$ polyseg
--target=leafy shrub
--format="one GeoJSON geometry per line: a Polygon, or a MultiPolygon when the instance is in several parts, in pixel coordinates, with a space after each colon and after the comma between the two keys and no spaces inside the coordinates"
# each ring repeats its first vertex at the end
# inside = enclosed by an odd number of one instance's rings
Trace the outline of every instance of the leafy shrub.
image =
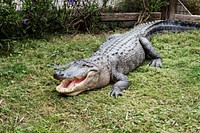
{"type": "Polygon", "coordinates": [[[46,33],[50,33],[54,32],[61,26],[60,23],[61,23],[58,18],[58,15],[57,10],[53,4],[52,5],[52,0],[42,0],[40,1],[36,0],[34,1],[30,0],[26,0],[23,4],[21,11],[22,14],[24,14],[23,22],[26,34],[28,34],[35,37],[43,36],[46,33]]]}
{"type": "Polygon", "coordinates": [[[16,11],[15,5],[12,4],[12,0],[9,0],[9,4],[3,3],[0,4],[0,14],[2,14],[0,17],[0,23],[1,27],[0,34],[0,38],[3,39],[21,37],[41,37],[47,33],[63,32],[70,33],[75,33],[78,31],[86,32],[91,32],[97,27],[99,20],[99,10],[97,2],[86,0],[68,0],[64,1],[64,5],[61,7],[56,7],[53,0],[29,0],[23,1],[22,7],[20,11],[16,11]]]}
{"type": "Polygon", "coordinates": [[[7,0],[3,2],[5,3],[0,3],[0,36],[0,54],[9,51],[13,51],[13,47],[12,39],[18,39],[30,37],[38,38],[42,38],[46,35],[54,33],[66,33],[75,34],[80,31],[83,32],[95,32],[100,26],[99,12],[100,10],[97,3],[92,1],[86,0],[65,0],[63,7],[58,7],[52,2],[56,2],[53,0],[27,0],[23,1],[22,7],[20,11],[16,11],[16,6],[11,0],[7,0]]]}
{"type": "Polygon", "coordinates": [[[10,38],[18,36],[21,36],[20,28],[22,25],[21,21],[22,19],[22,15],[21,17],[20,13],[15,11],[15,7],[14,4],[10,4],[10,5],[6,3],[0,3],[0,15],[1,13],[0,18],[0,39],[5,38],[10,38]]]}
{"type": "Polygon", "coordinates": [[[98,22],[99,18],[98,15],[98,11],[99,11],[97,3],[81,0],[76,0],[64,1],[64,3],[63,7],[57,7],[54,5],[52,0],[48,0],[36,1],[27,0],[23,5],[22,11],[26,16],[27,17],[23,20],[26,20],[26,28],[28,33],[30,34],[30,33],[34,35],[42,35],[47,32],[48,33],[60,32],[75,33],[80,30],[82,31],[86,31],[90,32],[95,26],[96,22],[98,22]]]}
{"type": "Polygon", "coordinates": [[[91,32],[96,28],[100,21],[98,20],[100,20],[99,16],[100,10],[97,2],[93,1],[83,0],[70,0],[69,2],[67,1],[65,2],[67,3],[63,4],[69,7],[63,9],[66,10],[67,14],[65,22],[65,27],[69,32],[73,31],[77,32],[78,31],[84,31],[91,32]]]}

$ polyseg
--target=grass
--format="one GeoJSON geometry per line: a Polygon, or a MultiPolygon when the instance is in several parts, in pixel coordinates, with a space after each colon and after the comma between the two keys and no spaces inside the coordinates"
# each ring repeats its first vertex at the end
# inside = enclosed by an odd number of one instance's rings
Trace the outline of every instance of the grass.
{"type": "Polygon", "coordinates": [[[26,40],[13,42],[14,50],[10,55],[0,57],[1,64],[0,69],[0,132],[80,132],[84,133],[93,132],[170,132],[200,132],[200,43],[200,31],[189,31],[184,33],[170,33],[155,36],[152,41],[153,44],[163,57],[163,68],[159,69],[147,67],[146,62],[136,70],[128,75],[131,84],[128,90],[125,91],[123,96],[116,99],[108,95],[111,85],[101,89],[86,92],[74,97],[70,97],[62,96],[55,91],[55,86],[60,83],[52,78],[53,70],[50,66],[54,64],[64,64],[74,59],[88,57],[96,50],[103,41],[107,35],[106,34],[94,35],[87,35],[80,34],[73,37],[66,35],[51,37],[47,40],[34,40],[30,39],[26,40]]]}

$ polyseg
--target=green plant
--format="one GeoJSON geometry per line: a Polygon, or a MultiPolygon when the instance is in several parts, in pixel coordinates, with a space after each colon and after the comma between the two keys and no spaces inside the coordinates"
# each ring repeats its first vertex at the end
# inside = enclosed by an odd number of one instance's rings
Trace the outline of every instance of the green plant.
{"type": "Polygon", "coordinates": [[[99,21],[99,10],[98,5],[97,3],[86,0],[76,0],[64,1],[64,3],[62,7],[56,7],[52,0],[33,1],[29,0],[28,0],[24,2],[22,10],[26,17],[25,19],[27,20],[26,24],[27,32],[36,35],[34,34],[43,36],[42,35],[47,32],[48,33],[52,33],[62,31],[60,32],[65,32],[73,34],[79,31],[86,32],[84,31],[91,32],[91,30],[95,28],[95,24],[99,21]]]}
{"type": "Polygon", "coordinates": [[[100,10],[97,3],[93,1],[85,0],[64,0],[63,6],[56,6],[55,1],[51,0],[23,0],[21,9],[18,11],[16,11],[16,6],[11,0],[7,0],[0,4],[0,43],[0,47],[1,51],[8,51],[12,49],[12,44],[10,39],[18,39],[31,37],[38,38],[43,38],[45,35],[57,33],[64,33],[75,34],[78,32],[89,32],[89,33],[93,32],[98,31],[100,23],[99,14],[100,10]]]}
{"type": "Polygon", "coordinates": [[[0,21],[1,29],[0,34],[2,39],[17,37],[35,37],[40,38],[47,33],[47,34],[51,33],[60,32],[65,32],[73,34],[78,31],[85,32],[92,32],[96,27],[97,23],[99,23],[99,12],[100,10],[97,3],[93,1],[85,0],[65,0],[63,7],[58,7],[55,5],[55,1],[51,0],[24,0],[20,11],[16,11],[15,4],[12,4],[12,0],[4,1],[5,2],[0,4],[0,14],[1,12],[0,21]]]}
{"type": "Polygon", "coordinates": [[[14,4],[0,3],[0,15],[1,13],[0,18],[0,39],[7,38],[12,38],[17,36],[21,36],[20,28],[22,25],[21,21],[22,19],[22,15],[21,17],[20,13],[15,11],[15,6],[14,4]]]}
{"type": "Polygon", "coordinates": [[[65,22],[66,25],[65,26],[67,27],[68,31],[75,31],[75,34],[77,31],[81,31],[83,32],[87,31],[88,32],[92,32],[96,27],[98,22],[99,24],[100,20],[99,15],[100,10],[97,3],[95,1],[83,0],[69,0],[71,1],[66,1],[64,5],[68,6],[67,7],[67,10],[65,7],[64,9],[68,11],[68,15],[65,22]],[[71,10],[70,8],[71,6],[71,10]]]}
{"type": "Polygon", "coordinates": [[[46,33],[50,33],[54,32],[59,29],[61,23],[58,18],[58,11],[55,6],[52,2],[54,1],[50,0],[35,0],[33,1],[31,0],[27,0],[23,2],[23,7],[22,5],[21,13],[24,14],[23,23],[26,30],[26,34],[28,34],[32,36],[41,37],[46,33]]]}

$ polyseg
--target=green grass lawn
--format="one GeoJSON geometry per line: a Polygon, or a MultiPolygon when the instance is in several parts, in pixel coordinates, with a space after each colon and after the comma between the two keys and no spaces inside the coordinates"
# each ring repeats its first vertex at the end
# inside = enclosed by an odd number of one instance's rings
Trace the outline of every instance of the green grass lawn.
{"type": "Polygon", "coordinates": [[[31,39],[14,42],[14,51],[7,56],[0,56],[0,132],[82,132],[80,133],[101,132],[163,132],[169,133],[182,132],[200,132],[200,31],[191,31],[184,33],[170,33],[155,36],[152,41],[153,44],[163,57],[163,69],[151,68],[147,66],[148,61],[133,72],[128,75],[131,84],[128,90],[125,91],[123,96],[116,99],[107,95],[111,89],[111,85],[104,88],[86,92],[73,97],[62,96],[55,91],[55,87],[60,83],[53,79],[52,75],[54,71],[50,66],[54,64],[64,64],[75,59],[89,57],[101,44],[108,34],[93,35],[85,34],[79,34],[73,37],[66,35],[51,37],[45,40],[35,40],[31,39]]]}

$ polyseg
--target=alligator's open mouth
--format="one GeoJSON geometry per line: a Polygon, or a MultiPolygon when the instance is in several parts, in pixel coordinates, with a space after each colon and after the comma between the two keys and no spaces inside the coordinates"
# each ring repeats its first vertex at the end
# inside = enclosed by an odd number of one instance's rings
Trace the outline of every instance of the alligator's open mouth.
{"type": "Polygon", "coordinates": [[[86,76],[70,79],[63,79],[61,83],[61,84],[56,87],[56,90],[61,93],[72,96],[76,95],[83,91],[88,89],[88,86],[87,85],[89,81],[90,83],[91,79],[90,80],[91,76],[93,76],[95,72],[93,71],[90,71],[86,76]]]}

